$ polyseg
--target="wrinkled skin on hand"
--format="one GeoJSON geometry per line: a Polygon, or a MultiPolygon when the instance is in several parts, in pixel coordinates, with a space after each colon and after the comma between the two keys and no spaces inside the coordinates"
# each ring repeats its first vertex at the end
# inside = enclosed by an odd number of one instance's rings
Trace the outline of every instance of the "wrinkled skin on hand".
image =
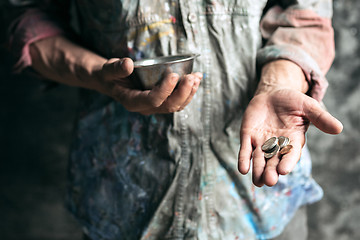
{"type": "Polygon", "coordinates": [[[179,76],[174,73],[170,74],[159,84],[150,90],[139,90],[129,77],[133,71],[133,61],[127,57],[122,59],[109,59],[95,74],[98,82],[100,86],[97,90],[113,98],[122,104],[128,111],[137,112],[146,115],[158,113],[170,113],[180,111],[188,105],[192,99],[198,88],[202,77],[202,73],[195,73],[189,74],[183,77],[178,84],[179,76]]]}
{"type": "Polygon", "coordinates": [[[291,172],[300,158],[301,154],[301,150],[305,143],[305,134],[311,121],[321,131],[331,134],[339,134],[342,130],[343,126],[339,121],[322,108],[318,102],[312,98],[296,90],[290,89],[277,89],[272,91],[255,95],[249,104],[245,112],[240,132],[241,144],[238,167],[241,174],[248,174],[250,167],[250,161],[253,160],[253,182],[256,186],[260,187],[264,185],[272,186],[276,184],[278,180],[279,174],[285,175],[291,172]],[[269,138],[275,136],[284,136],[289,137],[293,148],[291,152],[283,156],[277,155],[267,160],[264,157],[264,153],[261,149],[262,144],[269,138]]]}

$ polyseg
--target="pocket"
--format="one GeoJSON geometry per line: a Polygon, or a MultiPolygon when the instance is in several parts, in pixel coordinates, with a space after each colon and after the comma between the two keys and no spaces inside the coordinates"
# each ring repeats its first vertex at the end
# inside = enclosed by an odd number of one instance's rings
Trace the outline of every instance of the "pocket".
{"type": "Polygon", "coordinates": [[[158,56],[164,56],[178,53],[177,52],[177,41],[181,27],[179,19],[180,13],[179,5],[177,2],[169,0],[164,1],[164,0],[157,1],[149,0],[139,0],[137,7],[132,7],[134,3],[130,3],[127,7],[131,10],[126,13],[125,21],[126,21],[125,25],[127,26],[125,35],[126,39],[128,55],[133,59],[136,60],[158,56]]]}
{"type": "Polygon", "coordinates": [[[134,61],[143,58],[173,54],[177,53],[177,39],[180,21],[178,21],[180,13],[178,1],[166,0],[160,0],[156,1],[150,0],[105,0],[101,1],[89,0],[77,0],[79,12],[82,17],[82,22],[85,29],[85,36],[87,41],[91,41],[98,51],[107,57],[130,56],[134,61]]]}
{"type": "MultiPolygon", "coordinates": [[[[238,29],[244,29],[248,28],[250,24],[254,24],[251,20],[253,19],[260,20],[263,8],[265,7],[267,0],[260,0],[256,1],[246,0],[241,1],[235,0],[213,0],[211,1],[206,1],[204,12],[203,12],[206,16],[210,26],[217,30],[217,32],[221,32],[221,29],[227,28],[238,29]]],[[[255,27],[259,24],[255,23],[255,27]]]]}

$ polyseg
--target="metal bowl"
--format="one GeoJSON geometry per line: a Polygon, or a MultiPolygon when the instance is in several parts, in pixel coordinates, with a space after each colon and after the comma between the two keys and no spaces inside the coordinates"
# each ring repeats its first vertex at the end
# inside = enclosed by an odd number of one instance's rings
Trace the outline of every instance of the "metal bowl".
{"type": "Polygon", "coordinates": [[[173,73],[177,73],[181,77],[192,72],[194,59],[200,55],[198,54],[185,54],[183,55],[175,55],[159,57],[154,58],[150,59],[144,59],[134,62],[134,73],[135,77],[140,81],[143,88],[146,89],[150,89],[157,84],[162,80],[169,74],[173,73]]]}

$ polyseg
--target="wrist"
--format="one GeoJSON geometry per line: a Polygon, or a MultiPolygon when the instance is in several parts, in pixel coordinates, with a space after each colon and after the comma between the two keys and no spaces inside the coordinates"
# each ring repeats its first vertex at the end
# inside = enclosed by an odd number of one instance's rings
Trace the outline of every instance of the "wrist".
{"type": "Polygon", "coordinates": [[[30,45],[30,54],[32,61],[32,66],[35,70],[48,79],[72,86],[74,86],[97,90],[101,85],[96,74],[107,60],[104,58],[70,41],[62,36],[56,36],[47,38],[35,42],[30,45]]]}
{"type": "Polygon", "coordinates": [[[277,60],[268,63],[262,68],[260,81],[257,88],[255,95],[272,92],[277,90],[284,89],[291,89],[299,91],[305,93],[308,91],[309,87],[308,83],[302,70],[298,65],[288,60],[277,60]]]}

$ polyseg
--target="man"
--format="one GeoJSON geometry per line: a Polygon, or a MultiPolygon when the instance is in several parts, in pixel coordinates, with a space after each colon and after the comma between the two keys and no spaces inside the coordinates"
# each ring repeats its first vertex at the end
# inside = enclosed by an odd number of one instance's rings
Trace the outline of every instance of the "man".
{"type": "MultiPolygon", "coordinates": [[[[79,120],[70,159],[70,182],[68,206],[84,227],[86,235],[91,239],[255,239],[273,238],[279,235],[300,206],[319,200],[323,192],[310,176],[311,164],[305,145],[305,133],[310,122],[326,133],[337,134],[343,129],[341,123],[320,107],[319,103],[324,95],[327,83],[324,77],[333,59],[333,31],[331,25],[331,2],[326,0],[312,1],[170,1],[91,1],[75,0],[72,6],[72,27],[78,34],[70,34],[70,20],[61,12],[70,9],[67,1],[34,1],[14,24],[12,30],[12,44],[19,61],[17,65],[20,70],[30,66],[46,78],[65,84],[81,87],[79,120]],[[195,61],[194,72],[181,79],[178,85],[179,76],[171,74],[151,90],[138,89],[129,77],[133,70],[133,60],[181,53],[197,53],[201,56],[195,61]],[[261,146],[270,137],[288,136],[293,147],[289,153],[265,159],[261,146]]],[[[292,239],[306,239],[305,235],[296,233],[292,239]]]]}

